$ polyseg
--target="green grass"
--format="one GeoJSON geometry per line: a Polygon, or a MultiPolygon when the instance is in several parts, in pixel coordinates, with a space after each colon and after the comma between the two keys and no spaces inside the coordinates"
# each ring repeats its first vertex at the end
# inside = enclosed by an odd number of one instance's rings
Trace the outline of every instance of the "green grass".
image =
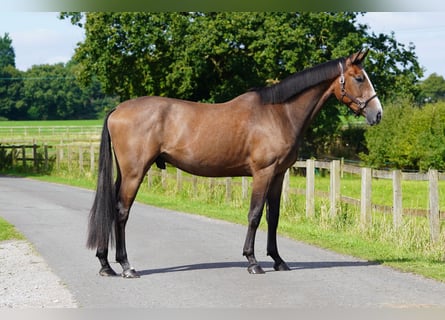
{"type": "Polygon", "coordinates": [[[11,240],[15,240],[24,239],[24,237],[17,231],[15,227],[2,218],[0,216],[0,241],[11,240]]]}

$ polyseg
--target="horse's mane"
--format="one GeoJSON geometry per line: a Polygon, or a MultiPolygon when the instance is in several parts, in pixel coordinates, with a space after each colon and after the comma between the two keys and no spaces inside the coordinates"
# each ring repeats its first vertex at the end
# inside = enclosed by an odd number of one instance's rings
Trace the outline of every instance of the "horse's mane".
{"type": "Polygon", "coordinates": [[[319,84],[329,79],[332,79],[339,75],[339,68],[338,64],[340,61],[343,65],[345,61],[344,57],[339,59],[333,60],[315,66],[293,74],[284,79],[278,83],[273,85],[257,88],[249,90],[258,93],[263,104],[278,104],[287,102],[300,93],[311,87],[319,84]]]}

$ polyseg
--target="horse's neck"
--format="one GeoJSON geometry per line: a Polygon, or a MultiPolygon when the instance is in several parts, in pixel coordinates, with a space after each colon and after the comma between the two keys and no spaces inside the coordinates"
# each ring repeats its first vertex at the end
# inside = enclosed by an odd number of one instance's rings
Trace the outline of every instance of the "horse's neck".
{"type": "Polygon", "coordinates": [[[292,125],[295,130],[294,134],[298,137],[305,131],[324,105],[328,98],[332,95],[333,91],[331,87],[332,80],[321,85],[312,88],[298,96],[296,99],[283,105],[289,118],[288,120],[292,125]]]}

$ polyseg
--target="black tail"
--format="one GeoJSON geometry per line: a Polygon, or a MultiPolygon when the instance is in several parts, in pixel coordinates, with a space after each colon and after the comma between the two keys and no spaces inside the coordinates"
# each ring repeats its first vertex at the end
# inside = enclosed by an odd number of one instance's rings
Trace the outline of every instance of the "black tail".
{"type": "Polygon", "coordinates": [[[102,248],[107,248],[110,240],[112,245],[114,241],[114,223],[116,219],[117,212],[116,195],[115,187],[113,179],[113,165],[111,143],[107,122],[110,115],[113,111],[106,116],[104,123],[102,133],[100,146],[98,178],[95,198],[90,212],[88,230],[87,247],[91,249],[102,248]]]}

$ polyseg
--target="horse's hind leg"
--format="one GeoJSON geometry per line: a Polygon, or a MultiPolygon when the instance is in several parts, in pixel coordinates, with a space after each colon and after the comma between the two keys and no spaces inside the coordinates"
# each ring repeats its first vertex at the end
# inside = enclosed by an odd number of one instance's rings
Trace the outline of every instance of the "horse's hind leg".
{"type": "Polygon", "coordinates": [[[130,209],[144,175],[144,172],[139,175],[134,175],[122,176],[122,181],[118,193],[118,217],[116,223],[116,261],[120,263],[123,269],[122,276],[125,278],[138,278],[139,274],[132,268],[128,260],[126,248],[125,233],[125,229],[129,214],[130,209]]]}
{"type": "Polygon", "coordinates": [[[99,259],[101,266],[99,273],[102,276],[117,276],[116,272],[112,269],[108,261],[108,248],[98,248],[96,252],[96,257],[99,259]]]}
{"type": "Polygon", "coordinates": [[[282,190],[282,185],[284,177],[284,173],[275,177],[272,182],[267,196],[267,201],[266,216],[268,224],[267,252],[267,254],[275,261],[274,268],[277,271],[285,271],[290,270],[288,266],[280,256],[278,252],[277,243],[277,230],[279,218],[280,208],[280,202],[282,190]]]}

